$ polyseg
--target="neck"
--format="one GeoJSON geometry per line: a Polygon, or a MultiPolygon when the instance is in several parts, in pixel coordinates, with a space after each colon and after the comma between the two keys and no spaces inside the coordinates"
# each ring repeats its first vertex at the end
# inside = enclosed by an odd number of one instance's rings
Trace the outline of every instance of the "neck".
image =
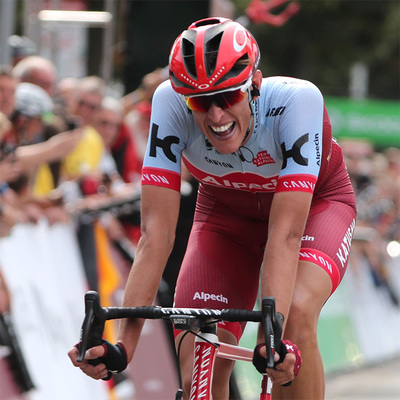
{"type": "Polygon", "coordinates": [[[254,120],[254,104],[251,103],[253,102],[252,99],[249,103],[250,111],[251,111],[249,120],[249,124],[246,132],[242,142],[241,144],[243,145],[248,138],[253,128],[254,120]]]}

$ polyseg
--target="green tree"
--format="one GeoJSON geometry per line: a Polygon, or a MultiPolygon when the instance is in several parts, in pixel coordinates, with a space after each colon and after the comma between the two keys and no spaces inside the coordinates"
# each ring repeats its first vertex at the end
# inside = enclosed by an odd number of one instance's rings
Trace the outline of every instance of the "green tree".
{"type": "MultiPolygon", "coordinates": [[[[369,97],[387,99],[399,99],[400,91],[400,2],[396,0],[306,0],[297,2],[301,5],[300,11],[281,27],[275,27],[264,24],[250,24],[249,29],[253,32],[259,43],[261,51],[261,67],[265,75],[288,75],[307,79],[317,84],[326,95],[348,96],[349,72],[354,63],[361,62],[367,66],[369,73],[369,97]]],[[[242,14],[250,2],[242,0],[235,0],[238,16],[242,14]]]]}

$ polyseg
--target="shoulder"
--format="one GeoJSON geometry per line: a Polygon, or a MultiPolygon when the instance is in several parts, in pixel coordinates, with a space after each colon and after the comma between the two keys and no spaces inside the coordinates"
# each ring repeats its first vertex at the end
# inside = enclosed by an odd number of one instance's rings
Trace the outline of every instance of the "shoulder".
{"type": "Polygon", "coordinates": [[[154,99],[156,100],[160,98],[164,99],[166,98],[170,101],[179,100],[183,101],[182,100],[181,96],[174,91],[171,84],[169,79],[160,84],[157,88],[154,94],[154,99]]]}
{"type": "Polygon", "coordinates": [[[162,115],[162,119],[169,115],[177,117],[184,117],[187,113],[187,109],[184,98],[180,95],[174,91],[171,85],[170,80],[167,80],[160,84],[156,90],[153,97],[152,104],[152,113],[156,115],[162,115]]]}
{"type": "Polygon", "coordinates": [[[261,89],[263,93],[264,93],[268,96],[274,96],[288,98],[299,96],[311,96],[318,97],[322,99],[322,93],[316,85],[309,81],[292,77],[278,76],[263,78],[261,89]]]}

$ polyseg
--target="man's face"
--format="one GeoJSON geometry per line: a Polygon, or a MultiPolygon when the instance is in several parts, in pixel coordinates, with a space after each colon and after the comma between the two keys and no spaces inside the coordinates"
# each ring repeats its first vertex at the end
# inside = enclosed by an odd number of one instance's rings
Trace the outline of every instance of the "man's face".
{"type": "Polygon", "coordinates": [[[250,110],[246,94],[245,99],[238,103],[227,109],[222,109],[213,103],[207,112],[193,111],[193,115],[196,123],[201,130],[216,150],[223,154],[229,154],[237,151],[242,144],[250,121],[250,110]]]}
{"type": "Polygon", "coordinates": [[[14,125],[15,130],[16,129],[20,142],[26,144],[31,144],[36,142],[38,137],[43,133],[44,126],[42,120],[40,116],[27,116],[20,114],[18,119],[14,125]]]}
{"type": "Polygon", "coordinates": [[[122,116],[110,110],[103,109],[96,114],[95,122],[94,127],[99,132],[102,137],[106,147],[110,147],[114,141],[119,131],[121,124],[122,116]]]}
{"type": "Polygon", "coordinates": [[[7,76],[0,76],[0,111],[9,118],[14,110],[15,102],[15,93],[17,82],[14,78],[7,76]]]}
{"type": "MultiPolygon", "coordinates": [[[[216,150],[223,154],[229,154],[238,150],[249,138],[245,139],[247,130],[249,127],[251,112],[249,105],[248,91],[242,100],[228,108],[223,109],[213,102],[207,112],[196,111],[192,111],[195,122],[216,150]]],[[[256,86],[260,87],[262,77],[256,73],[252,83],[256,86]]],[[[254,125],[252,120],[251,130],[254,125]]]]}
{"type": "Polygon", "coordinates": [[[81,117],[83,125],[93,125],[95,122],[95,117],[100,107],[102,99],[102,96],[96,93],[82,93],[77,100],[76,109],[76,115],[81,117]]]}
{"type": "Polygon", "coordinates": [[[55,80],[56,80],[53,72],[45,70],[35,69],[31,74],[30,79],[27,80],[27,81],[40,87],[44,90],[51,96],[53,96],[54,90],[55,80]]]}

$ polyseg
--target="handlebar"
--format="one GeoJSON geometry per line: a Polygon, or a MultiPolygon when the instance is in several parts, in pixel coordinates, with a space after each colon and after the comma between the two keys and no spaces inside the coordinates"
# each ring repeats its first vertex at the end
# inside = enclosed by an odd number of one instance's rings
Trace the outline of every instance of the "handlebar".
{"type": "Polygon", "coordinates": [[[272,297],[267,297],[262,300],[262,304],[261,311],[253,311],[238,309],[225,309],[219,310],[215,309],[177,308],[171,308],[155,306],[131,307],[101,307],[100,298],[98,293],[94,291],[88,291],[85,295],[85,316],[81,327],[79,351],[77,361],[82,362],[87,349],[101,344],[105,322],[108,320],[126,318],[163,319],[169,319],[174,316],[193,316],[201,321],[220,320],[231,322],[241,321],[256,322],[262,322],[267,346],[267,357],[268,367],[273,368],[274,364],[273,358],[274,356],[276,338],[279,339],[282,331],[282,321],[281,314],[275,312],[275,299],[272,297]]]}

